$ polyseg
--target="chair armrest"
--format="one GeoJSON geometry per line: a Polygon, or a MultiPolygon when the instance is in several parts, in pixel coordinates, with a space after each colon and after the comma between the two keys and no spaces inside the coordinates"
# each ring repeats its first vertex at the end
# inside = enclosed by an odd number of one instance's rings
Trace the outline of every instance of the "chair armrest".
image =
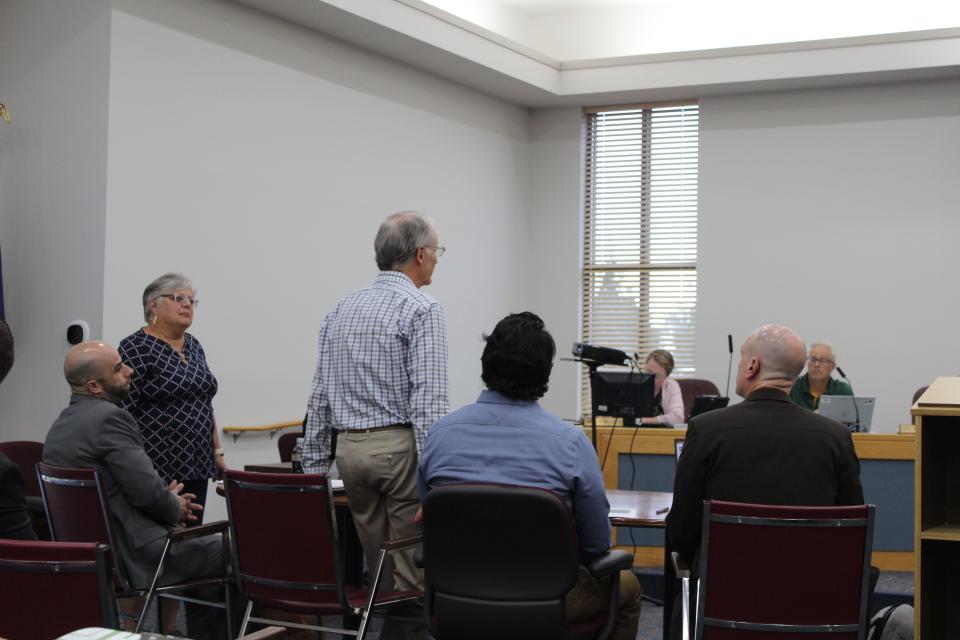
{"type": "Polygon", "coordinates": [[[229,525],[228,521],[224,520],[188,528],[181,528],[173,530],[168,533],[168,539],[172,542],[176,542],[218,533],[222,533],[228,529],[229,525]]]}
{"type": "Polygon", "coordinates": [[[615,550],[611,549],[590,561],[587,566],[588,571],[594,576],[598,577],[611,574],[623,570],[630,570],[633,565],[633,556],[628,552],[621,550],[615,550]]]}
{"type": "Polygon", "coordinates": [[[422,534],[417,534],[412,536],[384,541],[381,545],[381,550],[388,552],[405,549],[420,544],[422,541],[422,534]]]}
{"type": "Polygon", "coordinates": [[[688,563],[680,559],[678,552],[671,552],[671,560],[675,574],[678,579],[690,578],[690,567],[688,563]]]}

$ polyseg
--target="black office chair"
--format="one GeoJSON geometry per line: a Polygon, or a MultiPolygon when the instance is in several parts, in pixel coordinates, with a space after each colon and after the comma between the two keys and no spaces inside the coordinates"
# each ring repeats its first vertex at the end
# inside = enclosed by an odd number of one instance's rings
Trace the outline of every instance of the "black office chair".
{"type": "Polygon", "coordinates": [[[565,620],[565,596],[577,581],[579,562],[576,535],[572,517],[563,499],[548,491],[513,485],[447,485],[431,490],[424,504],[424,530],[422,556],[426,585],[426,613],[429,635],[436,640],[536,639],[607,638],[613,630],[617,612],[619,588],[618,571],[632,568],[632,557],[624,551],[609,551],[588,566],[596,577],[610,575],[610,608],[596,619],[572,625],[565,620]]]}

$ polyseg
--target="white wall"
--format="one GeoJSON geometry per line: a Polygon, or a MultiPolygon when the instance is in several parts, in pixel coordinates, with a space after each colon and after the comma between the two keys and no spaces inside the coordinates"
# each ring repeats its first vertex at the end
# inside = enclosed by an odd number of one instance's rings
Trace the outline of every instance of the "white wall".
{"type": "Polygon", "coordinates": [[[0,389],[0,440],[42,439],[70,395],[62,374],[66,326],[77,317],[87,320],[95,337],[101,334],[102,314],[107,108],[110,12],[107,0],[81,2],[20,0],[4,2],[0,14],[0,99],[10,110],[11,124],[0,123],[0,230],[6,311],[16,342],[16,363],[0,389]]]}
{"type": "Polygon", "coordinates": [[[892,433],[900,423],[908,422],[912,393],[939,375],[956,375],[960,367],[960,343],[956,338],[956,319],[960,314],[955,282],[960,263],[956,243],[960,235],[960,182],[960,81],[949,81],[704,99],[701,103],[700,295],[697,322],[697,373],[718,381],[726,378],[726,333],[734,333],[736,347],[753,328],[767,322],[789,323],[808,341],[829,340],[835,344],[840,365],[850,377],[856,394],[876,396],[875,430],[892,433]]]}
{"type": "Polygon", "coordinates": [[[564,418],[578,419],[580,364],[558,359],[571,357],[571,344],[580,339],[582,249],[581,240],[582,181],[581,158],[581,108],[536,110],[531,116],[530,153],[531,172],[529,205],[527,216],[528,255],[530,263],[526,272],[528,309],[540,314],[556,342],[558,358],[555,362],[548,392],[542,402],[546,409],[564,418]]]}
{"type": "MultiPolygon", "coordinates": [[[[448,247],[427,290],[444,304],[449,324],[451,401],[454,407],[473,401],[480,389],[480,334],[524,301],[526,252],[524,212],[528,171],[527,111],[230,4],[137,1],[119,2],[113,16],[104,313],[104,336],[114,343],[143,324],[140,296],[148,281],[166,270],[181,270],[195,280],[201,302],[192,331],[202,342],[221,387],[214,403],[220,425],[257,424],[300,418],[304,413],[316,356],[316,333],[323,316],[347,291],[367,285],[376,275],[372,244],[377,227],[389,212],[415,207],[437,219],[440,243],[448,247]]],[[[231,465],[276,457],[275,440],[245,436],[236,444],[224,442],[231,465]]]]}
{"type": "MultiPolygon", "coordinates": [[[[956,242],[960,235],[960,182],[960,81],[892,84],[858,88],[743,95],[701,100],[699,299],[697,313],[697,375],[715,381],[723,392],[727,375],[727,333],[735,335],[735,367],[741,342],[755,327],[771,321],[791,325],[808,341],[829,340],[836,345],[839,361],[859,394],[877,397],[874,430],[894,433],[900,423],[908,422],[912,392],[939,375],[956,375],[960,369],[960,343],[954,337],[960,307],[953,284],[960,265],[956,242]]],[[[569,207],[581,172],[567,162],[578,151],[579,117],[575,110],[533,112],[534,190],[530,212],[531,244],[536,247],[532,299],[539,303],[563,353],[567,335],[577,335],[579,295],[579,256],[573,254],[579,241],[580,210],[569,207]]],[[[564,416],[575,412],[576,384],[562,383],[563,395],[550,394],[548,407],[564,416]]],[[[570,363],[557,363],[557,373],[563,373],[570,363]]]]}

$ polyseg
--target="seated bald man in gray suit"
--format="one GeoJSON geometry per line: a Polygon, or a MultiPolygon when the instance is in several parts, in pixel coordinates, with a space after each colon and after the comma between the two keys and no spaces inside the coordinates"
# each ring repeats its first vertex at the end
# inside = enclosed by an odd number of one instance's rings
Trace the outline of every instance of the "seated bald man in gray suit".
{"type": "MultiPolygon", "coordinates": [[[[42,462],[61,467],[100,468],[113,515],[117,562],[123,562],[134,586],[146,589],[159,562],[168,532],[186,521],[197,519],[194,513],[203,507],[191,503],[192,494],[181,494],[183,485],[175,481],[167,485],[155,470],[143,447],[143,437],[133,417],[115,404],[128,396],[132,369],[123,363],[116,349],[102,342],[84,342],[69,350],[64,363],[64,373],[72,392],[70,403],[53,424],[45,440],[42,462]]],[[[178,543],[168,555],[160,584],[169,584],[190,578],[223,575],[223,548],[220,536],[208,536],[178,543]]],[[[220,612],[201,605],[186,603],[189,638],[223,637],[213,633],[220,612]]],[[[176,607],[166,607],[163,624],[165,632],[173,631],[176,623],[176,607]]]]}

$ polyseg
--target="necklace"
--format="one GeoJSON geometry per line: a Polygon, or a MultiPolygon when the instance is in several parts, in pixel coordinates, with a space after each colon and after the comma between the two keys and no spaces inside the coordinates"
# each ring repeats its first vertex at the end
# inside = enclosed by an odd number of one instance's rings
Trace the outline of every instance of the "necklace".
{"type": "Polygon", "coordinates": [[[189,360],[182,351],[185,343],[182,338],[180,348],[176,347],[172,338],[168,337],[165,333],[155,326],[152,326],[144,329],[146,333],[166,343],[179,357],[183,364],[189,364],[189,360]]]}

